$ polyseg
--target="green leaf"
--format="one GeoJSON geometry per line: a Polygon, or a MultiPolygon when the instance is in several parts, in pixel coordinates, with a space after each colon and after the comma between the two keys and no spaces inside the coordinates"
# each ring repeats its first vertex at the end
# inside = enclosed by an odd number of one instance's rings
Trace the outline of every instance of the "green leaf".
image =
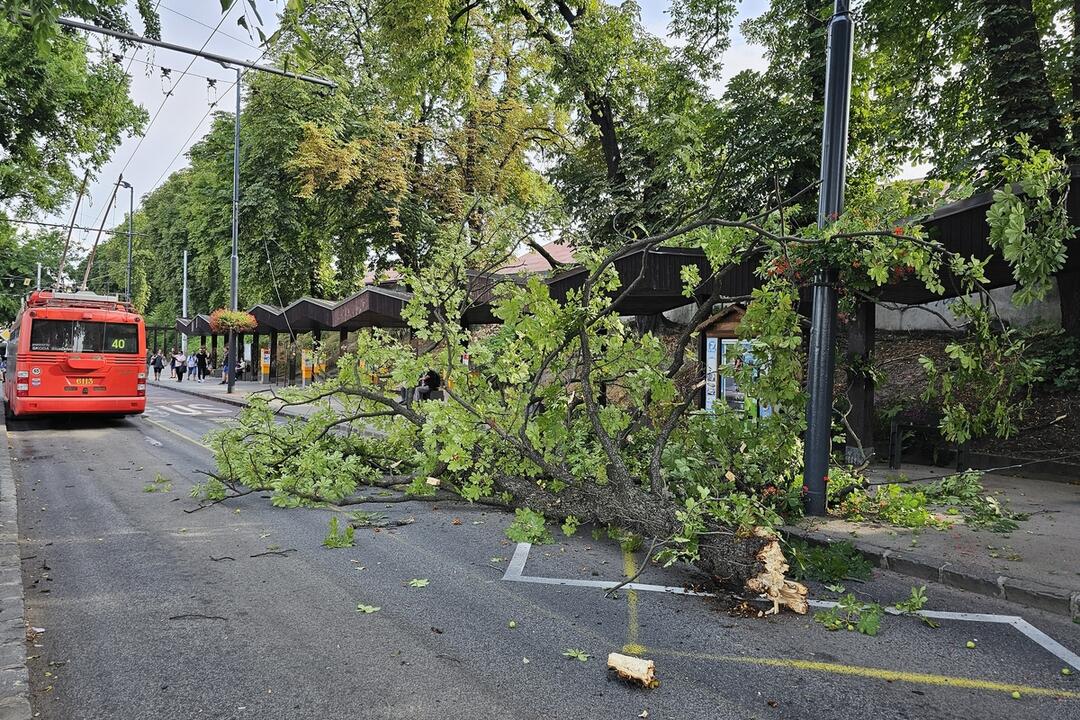
{"type": "Polygon", "coordinates": [[[561,654],[565,657],[575,659],[582,662],[586,662],[592,656],[579,649],[575,649],[571,648],[566,650],[561,654]]]}
{"type": "Polygon", "coordinates": [[[382,607],[368,605],[364,604],[357,604],[356,608],[357,612],[365,614],[371,614],[380,611],[382,607]]]}
{"type": "Polygon", "coordinates": [[[423,588],[429,585],[429,580],[425,578],[417,578],[409,581],[408,584],[410,587],[417,588],[423,588]]]}

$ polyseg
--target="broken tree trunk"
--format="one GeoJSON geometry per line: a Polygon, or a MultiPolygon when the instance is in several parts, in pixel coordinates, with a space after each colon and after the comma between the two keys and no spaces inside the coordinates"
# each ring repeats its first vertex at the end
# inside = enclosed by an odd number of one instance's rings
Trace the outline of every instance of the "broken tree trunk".
{"type": "MultiPolygon", "coordinates": [[[[571,514],[581,521],[618,527],[646,537],[663,539],[675,536],[683,529],[677,517],[678,506],[672,501],[647,492],[635,484],[589,484],[566,487],[555,495],[527,478],[501,477],[497,484],[514,496],[513,506],[528,507],[550,519],[564,519],[571,514]]],[[[716,526],[699,536],[699,556],[695,566],[710,576],[719,586],[735,592],[766,596],[773,604],[770,614],[784,607],[801,614],[807,613],[806,587],[785,577],[788,566],[777,537],[770,532],[760,528],[747,535],[740,534],[730,528],[716,526]]]]}

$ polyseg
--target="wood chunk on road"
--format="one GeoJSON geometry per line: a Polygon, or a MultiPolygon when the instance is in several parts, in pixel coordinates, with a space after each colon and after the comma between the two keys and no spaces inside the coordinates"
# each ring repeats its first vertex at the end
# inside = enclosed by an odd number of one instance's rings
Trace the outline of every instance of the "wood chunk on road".
{"type": "Polygon", "coordinates": [[[654,661],[612,652],[608,655],[607,668],[614,670],[619,677],[626,680],[637,682],[646,687],[653,687],[657,682],[654,661]]]}

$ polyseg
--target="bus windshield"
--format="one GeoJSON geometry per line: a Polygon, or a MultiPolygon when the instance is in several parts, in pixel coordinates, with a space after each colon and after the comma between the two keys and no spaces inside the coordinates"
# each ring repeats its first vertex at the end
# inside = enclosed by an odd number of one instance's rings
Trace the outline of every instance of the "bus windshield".
{"type": "Polygon", "coordinates": [[[138,354],[138,325],[134,323],[111,323],[91,321],[40,319],[34,319],[31,325],[30,350],[36,352],[82,352],[138,354]]]}

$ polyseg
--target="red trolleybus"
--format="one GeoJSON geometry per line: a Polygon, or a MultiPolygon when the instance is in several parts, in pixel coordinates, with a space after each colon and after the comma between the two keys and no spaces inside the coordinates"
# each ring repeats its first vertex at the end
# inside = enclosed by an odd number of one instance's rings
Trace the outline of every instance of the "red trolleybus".
{"type": "Polygon", "coordinates": [[[121,415],[139,414],[145,411],[146,365],[145,329],[143,319],[130,305],[115,297],[83,292],[71,293],[37,291],[32,293],[13,323],[7,349],[7,374],[3,389],[6,417],[67,413],[121,415]]]}

